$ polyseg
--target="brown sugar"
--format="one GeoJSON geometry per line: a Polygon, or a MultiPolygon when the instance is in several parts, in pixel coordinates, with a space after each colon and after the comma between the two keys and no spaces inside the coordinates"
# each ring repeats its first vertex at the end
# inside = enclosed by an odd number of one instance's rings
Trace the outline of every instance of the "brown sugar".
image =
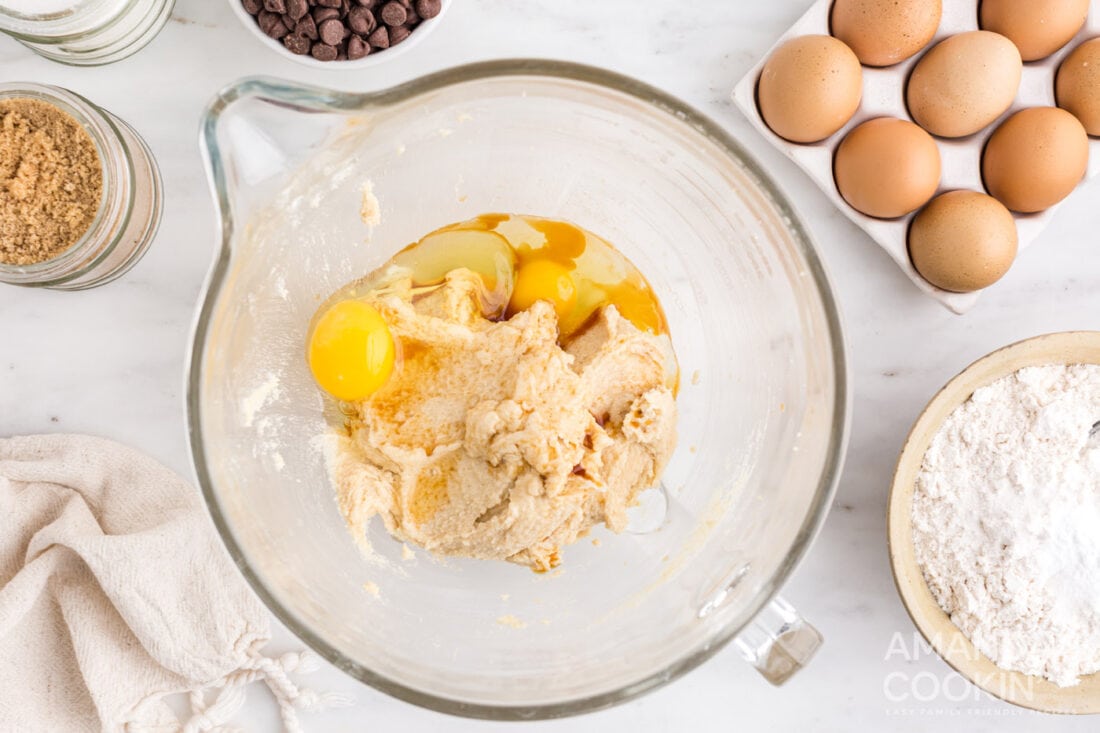
{"type": "Polygon", "coordinates": [[[54,258],[76,243],[88,230],[95,217],[103,195],[103,182],[100,158],[91,136],[71,115],[51,103],[31,98],[0,99],[0,263],[11,265],[30,265],[54,258]]]}

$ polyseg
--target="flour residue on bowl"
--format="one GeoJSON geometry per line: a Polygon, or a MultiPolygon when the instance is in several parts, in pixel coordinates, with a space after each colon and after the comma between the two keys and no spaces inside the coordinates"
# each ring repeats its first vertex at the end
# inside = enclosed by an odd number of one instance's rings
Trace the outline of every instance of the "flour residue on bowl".
{"type": "Polygon", "coordinates": [[[362,222],[369,227],[374,227],[381,224],[381,208],[379,200],[374,191],[374,186],[373,182],[368,180],[363,183],[361,189],[361,196],[360,217],[362,222]]]}
{"type": "Polygon", "coordinates": [[[525,629],[527,627],[527,623],[513,615],[509,614],[497,617],[497,624],[507,627],[519,630],[525,629]]]}
{"type": "Polygon", "coordinates": [[[279,397],[280,393],[280,379],[278,373],[270,372],[263,381],[242,399],[240,405],[241,424],[246,427],[252,427],[261,409],[270,401],[279,397]]]}

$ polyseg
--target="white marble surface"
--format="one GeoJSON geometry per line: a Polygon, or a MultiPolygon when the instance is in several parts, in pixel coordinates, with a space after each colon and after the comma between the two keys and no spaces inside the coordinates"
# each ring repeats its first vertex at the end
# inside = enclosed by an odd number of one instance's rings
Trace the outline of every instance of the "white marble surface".
{"type": "MultiPolygon", "coordinates": [[[[680,96],[731,129],[774,175],[816,235],[847,320],[856,412],[847,469],[828,523],[810,556],[785,591],[822,630],[827,643],[810,667],[782,689],[770,688],[729,649],[679,681],[628,705],[571,720],[526,725],[535,731],[807,730],[1095,731],[1097,721],[1031,715],[967,690],[936,657],[887,654],[896,631],[911,639],[913,628],[897,598],[886,559],[884,511],[892,465],[907,429],[932,392],[970,361],[1003,344],[1047,331],[1100,328],[1100,180],[1078,191],[1005,279],[966,317],[955,316],[919,293],[883,252],[840,214],[794,165],[772,150],[729,103],[729,90],[745,70],[806,7],[809,0],[700,0],[694,3],[642,3],[635,0],[461,0],[432,37],[402,61],[363,73],[314,71],[280,59],[248,36],[222,0],[181,0],[164,34],[138,56],[105,69],[71,69],[40,60],[9,39],[0,39],[1,78],[61,84],[85,95],[127,120],[143,133],[160,161],[166,181],[167,205],[162,231],[147,258],[124,280],[94,292],[72,294],[0,288],[0,433],[78,431],[102,434],[133,444],[190,476],[182,409],[183,360],[195,304],[215,243],[215,224],[196,144],[199,111],[219,87],[242,75],[265,73],[352,89],[378,88],[459,62],[509,56],[554,57],[600,65],[641,78],[680,96]]],[[[312,686],[354,694],[357,707],[306,717],[308,731],[465,731],[519,727],[447,718],[390,699],[328,667],[310,678],[312,686]]],[[[271,698],[257,688],[238,720],[249,731],[278,730],[271,698]]],[[[273,649],[298,648],[298,642],[279,627],[273,649]]]]}

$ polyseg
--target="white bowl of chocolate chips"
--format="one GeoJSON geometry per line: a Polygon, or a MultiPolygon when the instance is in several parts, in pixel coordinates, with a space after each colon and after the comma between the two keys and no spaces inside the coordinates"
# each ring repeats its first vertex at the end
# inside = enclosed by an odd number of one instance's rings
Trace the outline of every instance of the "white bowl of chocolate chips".
{"type": "Polygon", "coordinates": [[[334,69],[367,68],[392,59],[414,47],[434,29],[453,0],[227,0],[235,13],[246,27],[263,43],[277,52],[307,66],[334,69]]]}

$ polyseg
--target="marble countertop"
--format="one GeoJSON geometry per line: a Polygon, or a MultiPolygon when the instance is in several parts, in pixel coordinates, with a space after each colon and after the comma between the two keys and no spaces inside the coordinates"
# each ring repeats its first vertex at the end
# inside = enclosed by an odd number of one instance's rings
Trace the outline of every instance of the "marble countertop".
{"type": "MultiPolygon", "coordinates": [[[[221,86],[243,75],[269,74],[350,89],[380,88],[456,63],[510,56],[562,58],[627,73],[678,95],[731,130],[774,176],[814,232],[845,315],[853,374],[855,418],[846,469],[825,531],[784,592],[822,630],[827,642],[811,665],[781,690],[769,686],[730,648],[674,684],[616,709],[564,721],[525,725],[532,731],[798,730],[838,730],[1095,731],[1096,721],[1033,715],[976,693],[934,655],[912,652],[914,630],[895,592],[885,549],[885,502],[894,461],[910,424],[936,389],[971,361],[1009,342],[1051,331],[1100,328],[1100,179],[1082,188],[1059,211],[1049,228],[969,315],[957,317],[920,293],[881,249],[837,211],[810,180],[751,128],[728,99],[734,83],[809,4],[809,0],[754,2],[641,3],[629,0],[458,0],[439,30],[399,62],[363,72],[316,71],[279,58],[249,36],[222,0],[180,0],[163,34],[138,56],[106,68],[72,69],[41,60],[10,39],[0,38],[0,63],[4,79],[52,83],[74,89],[133,124],[149,142],[162,167],[168,197],[162,229],[148,256],[123,281],[78,295],[0,287],[0,433],[71,431],[105,435],[143,449],[186,475],[192,475],[183,420],[183,361],[197,297],[213,254],[216,226],[197,146],[199,112],[221,86]]],[[[465,731],[519,727],[449,718],[394,701],[327,666],[304,680],[312,687],[352,694],[356,707],[303,716],[308,731],[465,731]]],[[[237,721],[249,731],[278,730],[276,709],[267,693],[255,688],[237,721]]],[[[275,652],[302,645],[276,623],[275,652]]]]}

